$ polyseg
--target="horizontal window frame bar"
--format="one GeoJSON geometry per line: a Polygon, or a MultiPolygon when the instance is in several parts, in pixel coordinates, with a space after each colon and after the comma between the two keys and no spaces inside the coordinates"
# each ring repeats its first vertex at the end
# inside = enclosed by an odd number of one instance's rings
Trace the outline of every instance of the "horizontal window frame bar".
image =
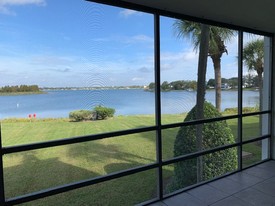
{"type": "Polygon", "coordinates": [[[259,137],[249,140],[243,142],[239,142],[227,145],[225,145],[209,149],[188,154],[179,156],[177,157],[171,158],[167,160],[163,160],[162,164],[163,166],[173,164],[178,162],[187,160],[212,153],[213,153],[224,150],[250,143],[255,142],[260,140],[269,139],[271,138],[271,135],[266,135],[259,137]]]}
{"type": "Polygon", "coordinates": [[[253,116],[267,114],[271,114],[271,110],[263,110],[265,111],[253,112],[247,113],[243,113],[238,116],[243,117],[253,116]]]}
{"type": "Polygon", "coordinates": [[[271,139],[271,134],[266,134],[268,135],[262,135],[264,136],[257,137],[247,140],[243,141],[242,144],[243,145],[251,143],[258,141],[260,141],[266,139],[271,139]]]}
{"type": "Polygon", "coordinates": [[[156,163],[151,163],[153,164],[149,164],[117,172],[111,173],[107,175],[97,177],[89,179],[79,181],[72,183],[61,185],[62,186],[53,187],[35,192],[7,199],[5,202],[5,205],[12,205],[19,204],[32,201],[43,198],[48,197],[55,195],[73,190],[82,188],[96,184],[116,179],[141,172],[147,171],[151,169],[155,169],[159,167],[160,166],[156,163]]]}
{"type": "Polygon", "coordinates": [[[187,126],[191,126],[201,124],[209,123],[214,122],[227,120],[232,119],[237,119],[238,117],[238,115],[231,115],[229,116],[220,117],[205,119],[199,120],[195,120],[183,122],[168,124],[162,125],[162,129],[166,129],[178,127],[187,126]]]}
{"type": "Polygon", "coordinates": [[[265,110],[267,111],[254,112],[250,113],[246,113],[239,115],[238,114],[234,115],[224,116],[212,118],[199,120],[194,120],[185,122],[181,122],[177,123],[169,124],[162,125],[162,129],[166,129],[185,126],[190,126],[200,124],[215,122],[220,121],[228,120],[233,119],[237,119],[239,118],[253,116],[267,114],[271,114],[271,110],[265,110]]]}
{"type": "Polygon", "coordinates": [[[194,158],[204,155],[205,155],[216,152],[228,149],[239,146],[241,144],[239,143],[235,143],[233,144],[225,145],[221,146],[206,150],[194,152],[194,153],[183,155],[177,157],[171,158],[167,160],[163,160],[163,166],[164,166],[176,163],[182,161],[188,160],[194,158]]]}
{"type": "Polygon", "coordinates": [[[225,23],[220,22],[208,19],[202,18],[197,17],[184,14],[182,14],[161,9],[157,9],[155,8],[142,5],[135,3],[122,1],[120,0],[87,0],[85,1],[103,4],[111,6],[115,6],[117,7],[129,9],[133,9],[138,11],[147,13],[152,14],[157,14],[161,16],[179,19],[183,19],[188,21],[192,21],[200,23],[207,24],[220,27],[225,27],[234,30],[252,33],[269,37],[273,37],[273,33],[258,30],[246,27],[238,26],[233,24],[225,23]]]}
{"type": "Polygon", "coordinates": [[[242,171],[246,170],[261,164],[268,161],[274,161],[274,159],[271,159],[271,157],[268,158],[263,160],[261,160],[257,162],[252,164],[245,167],[243,167],[242,171]]]}

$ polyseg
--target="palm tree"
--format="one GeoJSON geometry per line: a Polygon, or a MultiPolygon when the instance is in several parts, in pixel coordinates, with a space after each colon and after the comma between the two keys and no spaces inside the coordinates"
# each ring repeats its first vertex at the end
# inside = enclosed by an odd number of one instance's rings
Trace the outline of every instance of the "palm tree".
{"type": "MultiPolygon", "coordinates": [[[[229,29],[214,26],[210,26],[209,29],[210,30],[209,35],[209,44],[208,55],[212,60],[214,68],[215,78],[216,103],[216,108],[221,112],[221,58],[224,53],[228,53],[224,42],[230,41],[234,34],[234,31],[229,29]]],[[[201,40],[201,28],[199,23],[191,22],[192,21],[177,20],[174,24],[175,29],[177,37],[181,38],[183,37],[191,39],[193,45],[195,50],[197,50],[200,44],[201,40]]]]}
{"type": "Polygon", "coordinates": [[[264,40],[262,39],[257,39],[246,44],[243,50],[243,59],[245,64],[250,71],[253,70],[257,72],[258,78],[259,91],[260,101],[260,110],[262,107],[262,95],[263,81],[264,61],[264,40]]]}

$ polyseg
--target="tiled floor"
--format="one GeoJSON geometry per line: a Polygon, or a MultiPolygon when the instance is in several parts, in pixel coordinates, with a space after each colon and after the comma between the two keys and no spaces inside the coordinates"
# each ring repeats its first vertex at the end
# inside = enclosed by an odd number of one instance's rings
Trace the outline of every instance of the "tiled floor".
{"type": "Polygon", "coordinates": [[[157,203],[150,205],[153,206],[204,206],[208,205],[215,206],[275,206],[275,161],[269,161],[264,163],[227,177],[204,185],[188,191],[184,193],[169,198],[157,203]]]}

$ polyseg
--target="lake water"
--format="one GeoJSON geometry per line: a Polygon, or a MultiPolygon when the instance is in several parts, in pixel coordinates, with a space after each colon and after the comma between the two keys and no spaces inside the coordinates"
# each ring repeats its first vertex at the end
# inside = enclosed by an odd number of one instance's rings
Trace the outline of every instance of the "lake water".
{"type": "MultiPolygon", "coordinates": [[[[155,92],[147,92],[141,89],[122,89],[120,90],[73,90],[47,91],[47,94],[26,95],[10,96],[0,96],[0,118],[23,117],[28,117],[29,114],[33,114],[35,113],[38,118],[54,117],[67,117],[70,111],[82,109],[91,109],[97,105],[101,105],[117,109],[115,115],[153,114],[155,113],[154,98],[155,100],[155,92]]],[[[182,91],[161,92],[162,102],[162,114],[171,114],[187,112],[195,105],[196,99],[196,92],[182,91]]],[[[222,109],[233,107],[237,107],[237,91],[222,91],[222,109]]],[[[243,106],[254,106],[259,104],[259,91],[244,91],[243,98],[243,106]]],[[[215,90],[206,91],[206,100],[214,104],[215,102],[215,90]]]]}

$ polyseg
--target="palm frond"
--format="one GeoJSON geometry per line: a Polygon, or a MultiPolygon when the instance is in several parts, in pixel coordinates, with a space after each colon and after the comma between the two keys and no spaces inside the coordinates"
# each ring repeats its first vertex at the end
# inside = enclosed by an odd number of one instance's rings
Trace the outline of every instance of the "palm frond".
{"type": "MultiPolygon", "coordinates": [[[[209,56],[216,54],[221,55],[223,54],[221,53],[227,52],[225,44],[231,40],[235,33],[235,31],[233,30],[228,29],[220,27],[212,26],[210,26],[209,50],[209,56]]],[[[173,25],[174,29],[174,33],[177,38],[185,38],[189,40],[190,40],[194,47],[194,50],[198,50],[200,42],[201,36],[201,30],[200,23],[182,20],[176,20],[173,25]]]]}
{"type": "Polygon", "coordinates": [[[262,39],[258,39],[247,43],[244,48],[243,53],[243,59],[245,64],[249,70],[254,70],[258,72],[263,72],[264,53],[264,40],[262,39]]]}
{"type": "Polygon", "coordinates": [[[194,50],[196,50],[198,49],[201,37],[201,35],[200,24],[194,22],[182,20],[176,20],[173,25],[174,29],[174,33],[177,38],[185,38],[191,41],[194,46],[194,50]]]}

